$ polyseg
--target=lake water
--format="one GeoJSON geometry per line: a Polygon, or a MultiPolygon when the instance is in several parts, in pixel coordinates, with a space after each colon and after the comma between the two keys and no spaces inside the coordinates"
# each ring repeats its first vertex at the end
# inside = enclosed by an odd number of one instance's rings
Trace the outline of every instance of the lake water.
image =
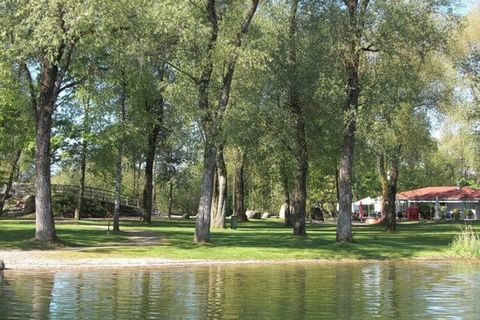
{"type": "Polygon", "coordinates": [[[129,269],[41,272],[7,270],[0,277],[0,319],[228,319],[440,319],[480,319],[480,264],[443,263],[425,262],[420,263],[387,262],[381,263],[312,264],[306,265],[253,265],[193,267],[173,267],[141,270],[129,269]]]}

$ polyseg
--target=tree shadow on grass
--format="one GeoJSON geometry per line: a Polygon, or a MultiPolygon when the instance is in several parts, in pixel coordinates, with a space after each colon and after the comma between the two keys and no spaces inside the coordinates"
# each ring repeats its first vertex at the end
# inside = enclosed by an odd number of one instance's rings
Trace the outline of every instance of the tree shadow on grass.
{"type": "MultiPolygon", "coordinates": [[[[321,252],[321,256],[326,258],[353,257],[361,259],[411,258],[421,256],[423,252],[431,255],[436,252],[440,254],[446,251],[454,236],[457,231],[457,226],[450,224],[436,224],[422,223],[403,225],[399,225],[399,231],[395,233],[385,232],[383,226],[354,226],[355,241],[353,243],[341,244],[335,243],[336,225],[316,225],[307,227],[308,236],[304,238],[293,237],[289,228],[284,228],[280,223],[269,223],[257,222],[253,223],[241,224],[237,231],[232,230],[213,232],[211,247],[223,248],[246,248],[266,250],[271,249],[285,249],[300,253],[304,251],[313,252],[317,250],[321,252]]],[[[172,230],[166,226],[162,227],[162,232],[173,241],[168,245],[181,249],[194,249],[199,246],[192,243],[193,230],[178,231],[180,225],[176,224],[172,230]]]]}
{"type": "MultiPolygon", "coordinates": [[[[246,223],[240,223],[237,230],[230,229],[213,231],[211,235],[212,243],[205,248],[225,248],[235,253],[235,248],[258,250],[265,252],[280,252],[284,255],[301,256],[318,256],[322,258],[339,258],[343,257],[365,259],[408,258],[445,252],[460,229],[460,225],[452,223],[399,223],[397,233],[384,232],[384,227],[379,225],[369,226],[357,225],[353,227],[355,243],[339,244],[335,242],[336,226],[327,224],[314,224],[307,227],[308,236],[304,238],[293,237],[291,228],[284,227],[282,221],[253,221],[246,223]]],[[[57,233],[61,240],[60,247],[85,247],[99,252],[110,253],[112,249],[133,246],[128,236],[132,236],[132,231],[106,234],[106,221],[89,221],[84,223],[58,226],[57,233]]],[[[121,225],[125,228],[139,229],[143,232],[157,233],[166,240],[152,245],[159,248],[164,247],[177,248],[183,250],[195,250],[201,246],[193,243],[195,220],[162,220],[147,224],[128,220],[121,225]]],[[[0,225],[0,239],[1,247],[7,249],[57,249],[58,246],[40,247],[31,241],[35,231],[35,226],[16,222],[10,224],[0,225]]],[[[146,251],[151,249],[139,247],[131,250],[146,251]]],[[[474,228],[479,229],[480,223],[474,223],[474,228]]]]}

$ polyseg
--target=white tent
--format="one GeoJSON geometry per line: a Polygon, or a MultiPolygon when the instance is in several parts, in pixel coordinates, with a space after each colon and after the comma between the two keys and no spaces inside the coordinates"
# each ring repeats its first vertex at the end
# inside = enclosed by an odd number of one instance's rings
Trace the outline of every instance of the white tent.
{"type": "Polygon", "coordinates": [[[375,205],[375,201],[376,200],[370,197],[366,197],[366,198],[359,200],[355,202],[354,203],[355,206],[358,207],[360,206],[360,203],[365,206],[375,205]]]}
{"type": "MultiPolygon", "coordinates": [[[[381,197],[377,198],[366,197],[366,198],[353,202],[352,203],[352,213],[356,211],[358,212],[360,208],[360,204],[361,202],[363,207],[364,206],[365,213],[368,212],[378,211],[379,213],[381,210],[381,197]]],[[[337,211],[339,210],[339,206],[337,202],[337,211]]]]}

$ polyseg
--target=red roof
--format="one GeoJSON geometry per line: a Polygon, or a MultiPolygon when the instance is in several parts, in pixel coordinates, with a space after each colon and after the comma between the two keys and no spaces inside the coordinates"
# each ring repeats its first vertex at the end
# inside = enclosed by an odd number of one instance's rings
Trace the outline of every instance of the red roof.
{"type": "Polygon", "coordinates": [[[447,201],[458,200],[480,200],[480,190],[467,187],[462,187],[462,188],[447,186],[440,187],[429,187],[406,191],[405,192],[397,193],[396,198],[399,200],[416,200],[435,201],[437,197],[440,201],[442,200],[447,201]]]}

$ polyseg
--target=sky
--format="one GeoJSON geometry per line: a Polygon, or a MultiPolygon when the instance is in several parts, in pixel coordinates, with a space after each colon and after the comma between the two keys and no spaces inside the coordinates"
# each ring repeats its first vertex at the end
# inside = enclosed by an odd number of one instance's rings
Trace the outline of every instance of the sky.
{"type": "Polygon", "coordinates": [[[478,6],[480,5],[480,0],[459,0],[459,5],[460,3],[461,8],[459,8],[458,12],[462,14],[465,14],[469,12],[471,8],[475,6],[475,5],[478,6]]]}

